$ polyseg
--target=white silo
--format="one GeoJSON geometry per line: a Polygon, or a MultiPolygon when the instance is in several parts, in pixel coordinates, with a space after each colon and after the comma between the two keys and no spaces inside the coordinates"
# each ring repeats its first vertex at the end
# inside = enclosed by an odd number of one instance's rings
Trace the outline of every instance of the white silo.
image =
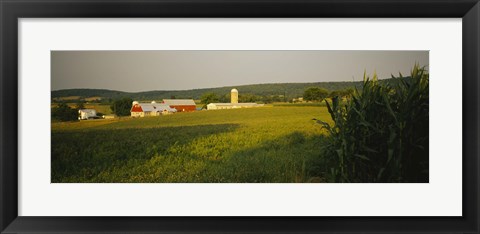
{"type": "Polygon", "coordinates": [[[156,104],[156,101],[152,101],[151,104],[156,104]]]}
{"type": "Polygon", "coordinates": [[[231,103],[238,103],[238,90],[236,89],[232,89],[231,92],[231,103]]]}

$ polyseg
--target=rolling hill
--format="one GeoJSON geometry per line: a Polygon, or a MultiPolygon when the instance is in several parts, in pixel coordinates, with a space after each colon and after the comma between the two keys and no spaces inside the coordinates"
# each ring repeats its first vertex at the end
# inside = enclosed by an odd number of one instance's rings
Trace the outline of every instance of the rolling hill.
{"type": "MultiPolygon", "coordinates": [[[[239,90],[240,95],[245,94],[249,94],[263,96],[286,96],[288,101],[293,98],[302,97],[305,90],[309,87],[321,87],[330,91],[339,90],[356,87],[361,89],[362,81],[356,82],[328,82],[306,83],[280,83],[258,84],[235,86],[231,86],[211,88],[184,90],[161,90],[141,92],[127,92],[103,89],[68,89],[52,91],[50,96],[54,100],[58,100],[67,97],[77,97],[78,100],[93,97],[100,97],[105,100],[122,98],[126,97],[141,101],[147,101],[174,98],[180,99],[185,98],[199,99],[202,94],[212,92],[220,96],[229,95],[231,89],[235,88],[239,90]]],[[[393,82],[395,79],[385,79],[380,82],[393,82]]]]}

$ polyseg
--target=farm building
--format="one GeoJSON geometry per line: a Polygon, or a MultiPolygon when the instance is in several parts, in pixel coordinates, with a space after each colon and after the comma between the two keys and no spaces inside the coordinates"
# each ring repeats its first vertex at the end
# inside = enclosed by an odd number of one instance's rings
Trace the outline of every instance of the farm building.
{"type": "Polygon", "coordinates": [[[196,105],[193,99],[163,99],[163,104],[165,104],[175,109],[179,112],[183,112],[194,111],[196,110],[196,105]]]}
{"type": "Polygon", "coordinates": [[[81,120],[85,120],[90,119],[98,117],[97,116],[96,110],[92,109],[81,109],[78,111],[79,115],[78,119],[81,120]]]}
{"type": "Polygon", "coordinates": [[[264,106],[264,104],[250,103],[238,103],[238,90],[236,89],[232,89],[231,92],[231,103],[209,103],[207,106],[207,110],[229,109],[246,108],[260,107],[264,106]]]}
{"type": "Polygon", "coordinates": [[[169,114],[173,113],[177,111],[176,109],[172,108],[168,105],[161,103],[155,103],[157,102],[153,101],[150,103],[140,103],[136,101],[135,100],[132,104],[131,113],[131,117],[138,117],[153,116],[157,116],[169,114]]]}
{"type": "Polygon", "coordinates": [[[238,90],[236,89],[232,89],[231,92],[231,103],[233,103],[237,104],[238,102],[238,90]]]}
{"type": "Polygon", "coordinates": [[[258,107],[264,106],[264,104],[250,103],[211,103],[207,105],[207,110],[227,109],[245,108],[249,108],[258,107]]]}

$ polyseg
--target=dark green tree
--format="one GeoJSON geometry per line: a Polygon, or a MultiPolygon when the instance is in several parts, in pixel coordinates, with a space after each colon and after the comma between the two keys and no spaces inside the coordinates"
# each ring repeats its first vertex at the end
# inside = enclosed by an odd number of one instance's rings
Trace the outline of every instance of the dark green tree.
{"type": "Polygon", "coordinates": [[[77,109],[77,111],[81,109],[85,109],[85,106],[83,102],[80,102],[76,104],[75,109],[76,111],[77,109]]]}
{"type": "Polygon", "coordinates": [[[69,107],[67,104],[62,102],[63,103],[59,103],[58,106],[57,106],[53,108],[52,109],[51,115],[53,120],[62,121],[71,121],[78,120],[78,111],[69,107]]]}
{"type": "Polygon", "coordinates": [[[261,97],[255,95],[250,93],[245,93],[247,94],[241,94],[239,97],[239,102],[253,102],[260,101],[261,99],[261,97]]]}
{"type": "Polygon", "coordinates": [[[213,93],[209,92],[211,93],[204,93],[201,97],[201,103],[204,104],[203,107],[204,108],[210,103],[220,102],[219,101],[219,96],[218,98],[217,94],[213,93]]]}
{"type": "Polygon", "coordinates": [[[230,100],[231,98],[230,94],[223,94],[225,95],[221,95],[219,98],[219,102],[224,103],[228,103],[232,100],[230,100]]]}
{"type": "Polygon", "coordinates": [[[338,97],[342,95],[342,90],[336,90],[332,91],[329,95],[330,98],[333,98],[338,97]]]}
{"type": "Polygon", "coordinates": [[[321,101],[330,95],[329,91],[326,89],[318,87],[309,87],[311,88],[307,88],[304,92],[303,98],[307,101],[321,101]]]}
{"type": "Polygon", "coordinates": [[[115,100],[113,103],[110,107],[114,114],[118,116],[126,116],[130,115],[130,112],[132,105],[133,100],[129,98],[121,98],[123,99],[115,100]]]}
{"type": "Polygon", "coordinates": [[[264,103],[269,104],[267,103],[272,103],[273,101],[272,96],[270,95],[264,95],[262,99],[264,103]]]}
{"type": "Polygon", "coordinates": [[[351,97],[354,92],[354,89],[352,88],[348,88],[344,89],[332,91],[328,97],[332,98],[339,97],[341,98],[346,97],[351,97]]]}

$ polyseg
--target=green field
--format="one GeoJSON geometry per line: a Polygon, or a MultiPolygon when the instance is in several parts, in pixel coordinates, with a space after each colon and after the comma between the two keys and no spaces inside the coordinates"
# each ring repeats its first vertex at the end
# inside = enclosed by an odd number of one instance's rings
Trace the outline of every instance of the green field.
{"type": "Polygon", "coordinates": [[[63,123],[52,123],[52,182],[127,182],[174,182],[178,183],[199,182],[251,183],[256,182],[280,183],[317,182],[323,181],[320,171],[316,167],[320,154],[320,150],[325,132],[312,118],[330,121],[330,115],[324,106],[283,107],[275,106],[262,108],[204,111],[134,119],[128,117],[111,120],[93,120],[63,123]]]}

